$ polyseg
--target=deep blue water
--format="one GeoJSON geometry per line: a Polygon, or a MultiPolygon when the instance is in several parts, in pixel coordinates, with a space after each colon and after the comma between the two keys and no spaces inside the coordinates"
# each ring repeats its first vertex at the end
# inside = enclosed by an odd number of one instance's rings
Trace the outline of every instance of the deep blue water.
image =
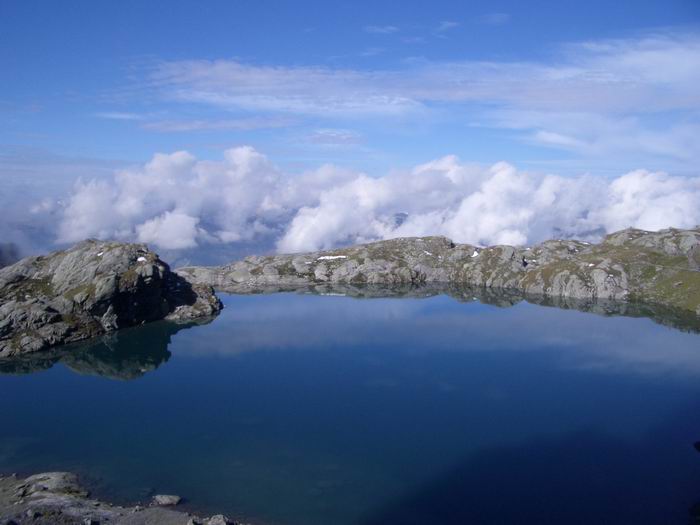
{"type": "Polygon", "coordinates": [[[51,356],[23,365],[23,373],[6,365],[0,378],[0,472],[78,471],[98,495],[124,502],[146,500],[151,492],[182,494],[191,509],[246,518],[257,524],[658,524],[689,523],[689,509],[700,500],[700,455],[692,445],[700,439],[700,337],[641,319],[600,316],[521,303],[510,308],[459,302],[444,296],[422,299],[359,299],[288,294],[223,297],[227,308],[211,324],[179,330],[164,322],[125,331],[107,341],[75,348],[53,366],[51,356]]]}

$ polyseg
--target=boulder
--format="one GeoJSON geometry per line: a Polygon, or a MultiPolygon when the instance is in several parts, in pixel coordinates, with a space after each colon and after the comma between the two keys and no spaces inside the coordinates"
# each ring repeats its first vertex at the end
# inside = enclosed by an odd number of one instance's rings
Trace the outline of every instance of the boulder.
{"type": "Polygon", "coordinates": [[[181,497],[174,495],[169,495],[159,494],[154,496],[152,500],[152,504],[156,506],[173,506],[178,505],[181,501],[181,497]]]}

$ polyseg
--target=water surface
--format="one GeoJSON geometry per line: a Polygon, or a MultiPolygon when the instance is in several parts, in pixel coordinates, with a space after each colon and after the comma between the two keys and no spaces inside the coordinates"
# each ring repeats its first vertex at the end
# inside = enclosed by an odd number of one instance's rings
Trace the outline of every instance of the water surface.
{"type": "Polygon", "coordinates": [[[522,303],[507,309],[446,298],[357,300],[346,297],[281,294],[224,297],[226,308],[211,324],[184,328],[160,322],[119,333],[113,337],[0,368],[0,472],[76,471],[93,485],[98,495],[124,502],[144,501],[152,491],[184,495],[192,509],[241,517],[260,524],[548,524],[575,523],[656,524],[689,523],[689,509],[700,500],[700,456],[692,446],[700,437],[700,337],[638,318],[607,317],[522,303]]]}

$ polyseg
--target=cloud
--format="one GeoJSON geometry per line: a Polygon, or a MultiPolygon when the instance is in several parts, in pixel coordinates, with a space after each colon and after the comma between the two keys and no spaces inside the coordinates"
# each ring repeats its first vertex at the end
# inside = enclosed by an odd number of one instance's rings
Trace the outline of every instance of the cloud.
{"type": "Polygon", "coordinates": [[[199,219],[178,211],[167,211],[162,214],[141,224],[136,227],[137,238],[139,242],[152,243],[172,250],[191,248],[197,245],[196,239],[200,231],[198,228],[199,219]]]}
{"type": "Polygon", "coordinates": [[[342,129],[319,129],[308,135],[307,139],[309,143],[324,145],[356,145],[363,142],[362,136],[358,133],[350,130],[342,129]]]}
{"type": "Polygon", "coordinates": [[[161,91],[165,98],[185,102],[200,103],[226,109],[323,116],[338,115],[353,117],[365,115],[401,115],[420,107],[421,103],[401,93],[399,89],[387,88],[393,73],[385,72],[370,73],[348,69],[336,69],[325,67],[282,67],[254,66],[231,60],[207,61],[203,60],[162,63],[152,74],[152,85],[161,91]]]}
{"type": "Polygon", "coordinates": [[[257,66],[233,60],[197,60],[162,62],[151,73],[151,86],[169,99],[206,104],[229,109],[260,110],[319,115],[347,115],[353,112],[382,116],[388,113],[403,113],[435,103],[479,103],[499,106],[503,109],[561,112],[649,113],[663,111],[700,110],[700,92],[696,89],[700,81],[700,35],[686,33],[652,35],[637,39],[582,42],[563,47],[553,62],[412,61],[397,69],[366,70],[334,68],[323,66],[257,66]]]}
{"type": "Polygon", "coordinates": [[[700,159],[700,122],[687,119],[680,121],[647,122],[639,116],[613,116],[582,112],[556,112],[517,110],[492,111],[483,117],[497,127],[526,131],[525,139],[538,144],[569,151],[590,157],[611,157],[622,154],[632,156],[636,153],[642,152],[649,155],[686,161],[691,164],[700,159]]]}
{"type": "Polygon", "coordinates": [[[142,126],[145,129],[162,132],[180,132],[203,131],[232,130],[241,130],[246,131],[250,130],[279,128],[291,126],[295,123],[295,120],[287,117],[250,117],[248,118],[204,120],[168,120],[154,121],[146,123],[142,126]]]}
{"type": "Polygon", "coordinates": [[[491,12],[477,17],[477,21],[482,24],[486,25],[495,26],[505,25],[509,22],[511,17],[508,13],[496,12],[491,12]]]}
{"type": "Polygon", "coordinates": [[[592,240],[607,232],[631,226],[654,230],[666,227],[692,227],[700,223],[700,178],[677,177],[666,173],[637,170],[609,180],[585,176],[567,177],[527,173],[503,161],[487,168],[461,162],[456,156],[446,156],[404,171],[395,171],[379,178],[329,165],[299,174],[284,173],[252,147],[244,146],[225,150],[222,161],[199,160],[188,153],[158,154],[143,166],[117,172],[111,180],[80,181],[59,215],[58,241],[73,242],[89,237],[145,241],[163,249],[181,249],[201,245],[260,240],[276,245],[279,251],[292,252],[329,248],[343,244],[415,235],[445,235],[456,241],[484,245],[497,243],[526,244],[554,237],[575,237],[592,240]]]}
{"type": "Polygon", "coordinates": [[[139,114],[126,112],[99,112],[94,114],[94,116],[99,118],[113,120],[141,120],[145,117],[139,114]]]}
{"type": "MultiPolygon", "coordinates": [[[[559,46],[546,61],[452,61],[406,60],[395,68],[359,69],[322,66],[261,66],[234,60],[198,60],[161,62],[151,70],[148,86],[166,100],[200,104],[232,112],[255,112],[267,116],[313,118],[329,121],[354,121],[399,118],[403,126],[408,120],[420,124],[429,116],[446,121],[515,130],[521,140],[589,156],[608,157],[624,154],[634,158],[645,155],[690,163],[700,161],[700,89],[700,34],[680,31],[651,33],[635,38],[586,41],[559,46]]],[[[443,30],[454,26],[453,22],[444,21],[443,30]]]]}
{"type": "Polygon", "coordinates": [[[21,256],[35,254],[44,252],[52,246],[55,239],[57,223],[61,220],[62,209],[61,198],[70,194],[76,180],[80,176],[90,179],[113,178],[114,170],[121,164],[112,161],[57,155],[37,147],[0,145],[0,208],[2,212],[2,221],[0,221],[0,242],[10,242],[16,245],[21,256]]]}
{"type": "Polygon", "coordinates": [[[368,25],[363,28],[365,32],[373,34],[393,34],[398,32],[399,28],[395,26],[391,25],[378,26],[376,25],[368,25]]]}
{"type": "Polygon", "coordinates": [[[441,21],[436,30],[439,33],[443,33],[459,26],[460,25],[458,22],[450,21],[441,21]]]}

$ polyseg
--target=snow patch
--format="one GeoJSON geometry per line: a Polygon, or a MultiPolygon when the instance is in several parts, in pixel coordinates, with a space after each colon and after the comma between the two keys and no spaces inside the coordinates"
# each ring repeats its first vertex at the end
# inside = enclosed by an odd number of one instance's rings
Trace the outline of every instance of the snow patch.
{"type": "Polygon", "coordinates": [[[104,253],[105,252],[99,252],[98,254],[97,252],[97,257],[101,257],[104,253]]]}
{"type": "Polygon", "coordinates": [[[345,255],[338,255],[332,256],[328,255],[326,256],[321,256],[316,259],[319,260],[332,260],[341,259],[345,259],[348,257],[345,255]]]}
{"type": "Polygon", "coordinates": [[[147,260],[146,258],[141,256],[137,258],[137,262],[146,262],[147,260]]]}
{"type": "Polygon", "coordinates": [[[473,255],[472,253],[471,257],[474,258],[476,257],[480,255],[479,254],[478,250],[474,250],[473,255]]]}

